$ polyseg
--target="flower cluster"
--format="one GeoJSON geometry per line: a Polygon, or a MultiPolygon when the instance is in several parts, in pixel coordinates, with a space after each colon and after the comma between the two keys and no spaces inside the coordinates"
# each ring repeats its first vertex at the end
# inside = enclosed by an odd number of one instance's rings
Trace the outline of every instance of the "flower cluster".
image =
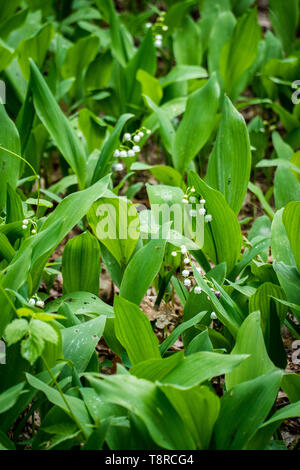
{"type": "Polygon", "coordinates": [[[31,306],[35,306],[40,308],[44,308],[44,304],[45,305],[43,301],[38,298],[33,297],[29,299],[28,304],[31,306]]]}
{"type": "MultiPolygon", "coordinates": [[[[141,150],[139,145],[137,145],[146,134],[151,134],[150,130],[143,127],[143,128],[137,130],[133,133],[126,132],[123,137],[122,142],[119,148],[115,150],[113,156],[117,158],[121,158],[134,157],[141,150]]],[[[113,164],[112,169],[117,172],[122,171],[124,167],[123,163],[120,162],[113,164]]]]}
{"type": "Polygon", "coordinates": [[[146,23],[146,27],[147,29],[152,28],[154,43],[155,47],[157,48],[161,48],[163,44],[163,33],[167,31],[168,30],[168,26],[164,24],[165,22],[165,18],[166,12],[162,11],[160,14],[157,18],[154,24],[150,23],[150,22],[146,23]]]}
{"type": "MultiPolygon", "coordinates": [[[[192,264],[191,266],[192,259],[190,254],[187,249],[185,245],[181,245],[180,252],[183,257],[183,261],[184,267],[181,273],[183,279],[183,283],[186,288],[194,287],[194,294],[201,294],[202,290],[200,286],[196,285],[195,278],[191,275],[192,269],[192,264]]],[[[215,294],[218,299],[222,296],[220,291],[216,290],[213,284],[209,279],[205,278],[200,268],[196,268],[199,273],[203,278],[205,283],[210,287],[211,291],[215,294]]],[[[172,251],[171,256],[176,257],[178,253],[176,251],[172,251]]],[[[207,296],[207,299],[210,300],[210,296],[207,296]]]]}
{"type": "Polygon", "coordinates": [[[204,216],[204,219],[206,223],[208,223],[212,221],[212,215],[206,213],[205,205],[206,201],[202,198],[196,195],[196,191],[194,187],[188,187],[186,193],[183,198],[182,202],[185,204],[192,204],[194,208],[190,210],[189,214],[192,218],[197,216],[197,209],[199,213],[199,214],[204,216]],[[200,208],[196,209],[197,208],[200,204],[200,208]]]}
{"type": "Polygon", "coordinates": [[[30,222],[34,227],[35,228],[32,228],[31,232],[32,234],[36,234],[37,233],[36,226],[35,222],[30,219],[24,219],[22,222],[22,228],[23,230],[27,230],[27,229],[29,225],[30,222]]]}

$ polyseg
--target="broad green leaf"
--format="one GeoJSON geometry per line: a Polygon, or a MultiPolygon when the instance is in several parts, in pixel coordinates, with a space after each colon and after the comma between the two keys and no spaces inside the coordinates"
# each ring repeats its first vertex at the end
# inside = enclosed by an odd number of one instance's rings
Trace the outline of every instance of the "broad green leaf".
{"type": "Polygon", "coordinates": [[[7,347],[21,340],[29,330],[29,325],[26,319],[15,319],[6,327],[5,332],[5,338],[7,343],[7,347]]]}
{"type": "Polygon", "coordinates": [[[139,221],[138,214],[134,206],[129,200],[118,197],[112,198],[103,198],[92,206],[88,213],[88,220],[94,233],[101,242],[110,252],[118,262],[122,269],[126,267],[136,247],[139,237],[139,233],[138,229],[139,221]]]}
{"type": "Polygon", "coordinates": [[[142,89],[142,93],[150,98],[154,103],[158,105],[163,95],[162,87],[157,79],[144,70],[140,69],[138,71],[136,76],[138,81],[141,83],[142,89]]]}
{"type": "Polygon", "coordinates": [[[243,203],[246,194],[250,176],[251,164],[251,157],[249,136],[244,118],[235,108],[229,99],[225,96],[222,112],[222,117],[214,149],[210,157],[207,172],[207,183],[213,188],[218,190],[224,195],[227,202],[234,212],[238,213],[243,203]]]}
{"type": "Polygon", "coordinates": [[[99,341],[103,333],[106,319],[105,315],[101,315],[89,321],[62,330],[63,349],[64,357],[72,361],[79,373],[84,372],[99,341]]]}
{"type": "Polygon", "coordinates": [[[200,384],[216,376],[229,372],[236,367],[243,361],[249,357],[248,355],[227,355],[210,352],[198,352],[185,357],[180,353],[165,359],[153,359],[140,363],[131,369],[131,373],[136,376],[142,378],[152,381],[156,381],[162,384],[169,384],[180,389],[186,389],[200,384]]]}
{"type": "MultiPolygon", "coordinates": [[[[1,183],[0,190],[0,212],[5,208],[7,192],[7,183],[9,183],[13,189],[15,189],[18,181],[20,164],[20,159],[14,155],[0,148],[1,183]]],[[[0,146],[7,149],[12,152],[19,154],[20,152],[20,141],[17,129],[15,125],[6,112],[4,105],[0,103],[0,146]]]]}
{"type": "Polygon", "coordinates": [[[195,336],[189,343],[186,349],[186,355],[190,355],[199,352],[205,351],[209,352],[213,352],[213,346],[211,341],[209,335],[208,329],[205,329],[203,332],[195,336]]]}
{"type": "Polygon", "coordinates": [[[22,201],[18,193],[13,189],[9,183],[7,183],[7,194],[6,213],[7,211],[6,220],[6,224],[22,220],[24,219],[24,214],[22,205],[22,201]]]}
{"type": "Polygon", "coordinates": [[[58,336],[54,328],[49,324],[44,321],[42,321],[38,319],[33,319],[30,324],[30,333],[35,335],[44,340],[56,344],[58,343],[58,336]]]}
{"type": "Polygon", "coordinates": [[[99,244],[95,237],[88,232],[84,232],[68,241],[63,251],[62,264],[63,288],[64,293],[69,293],[79,291],[87,291],[98,295],[99,289],[100,265],[100,249],[99,244]]]}
{"type": "Polygon", "coordinates": [[[156,51],[153,42],[152,31],[148,30],[147,34],[134,55],[128,63],[125,70],[125,87],[127,99],[127,104],[134,105],[139,103],[141,99],[141,85],[137,78],[139,71],[142,70],[149,74],[150,76],[154,76],[156,71],[156,51]]]}
{"type": "Polygon", "coordinates": [[[173,330],[171,334],[161,343],[160,348],[160,352],[162,356],[163,356],[168,349],[172,346],[180,335],[188,329],[194,326],[198,323],[200,323],[202,319],[206,314],[208,312],[201,312],[188,320],[183,322],[173,330]]]}
{"type": "Polygon", "coordinates": [[[291,51],[297,28],[298,24],[299,16],[299,5],[297,0],[290,0],[283,2],[280,0],[270,0],[269,4],[270,12],[270,19],[274,30],[276,34],[279,38],[282,44],[284,49],[287,54],[291,51]]]}
{"type": "Polygon", "coordinates": [[[20,43],[17,49],[19,65],[25,78],[28,80],[30,75],[30,64],[29,59],[33,60],[39,69],[42,69],[43,64],[51,41],[54,35],[54,29],[52,23],[47,23],[31,37],[20,42],[20,43]]]}
{"type": "Polygon", "coordinates": [[[130,360],[133,365],[140,363],[148,359],[159,359],[160,355],[157,338],[152,329],[150,322],[146,316],[136,305],[129,302],[121,297],[115,297],[114,303],[115,323],[116,336],[127,352],[130,360]]]}
{"type": "Polygon", "coordinates": [[[22,3],[21,0],[12,0],[8,2],[5,2],[2,4],[0,16],[0,23],[3,23],[13,16],[20,5],[22,3]]]}
{"type": "Polygon", "coordinates": [[[96,3],[100,11],[100,12],[104,12],[109,22],[110,29],[109,29],[112,47],[112,52],[114,56],[120,63],[124,67],[128,60],[128,54],[126,48],[124,37],[125,35],[124,26],[120,24],[119,18],[117,14],[112,0],[97,0],[96,3]]]}
{"type": "Polygon", "coordinates": [[[101,148],[103,142],[105,138],[107,129],[103,121],[90,111],[86,108],[84,108],[79,111],[78,116],[78,124],[88,144],[89,152],[93,152],[93,150],[101,148]]]}
{"type": "MultiPolygon", "coordinates": [[[[148,105],[156,115],[158,119],[161,134],[164,145],[167,151],[172,155],[173,153],[175,137],[175,130],[166,112],[160,107],[156,106],[155,102],[151,98],[151,96],[145,96],[145,100],[148,105]]],[[[177,171],[173,168],[174,172],[177,171]]]]}
{"type": "Polygon", "coordinates": [[[6,259],[7,262],[10,263],[15,254],[15,251],[11,245],[8,239],[4,234],[0,232],[0,258],[2,258],[6,259]]]}
{"type": "Polygon", "coordinates": [[[282,218],[290,243],[296,263],[299,272],[300,274],[300,245],[299,241],[300,227],[300,202],[290,202],[285,208],[283,212],[283,216],[282,218]]]}
{"type": "Polygon", "coordinates": [[[124,298],[138,305],[139,305],[148,288],[160,269],[164,256],[166,240],[157,238],[151,240],[142,248],[137,251],[130,261],[124,273],[120,289],[120,295],[124,298]]]}
{"type": "Polygon", "coordinates": [[[99,40],[98,36],[94,35],[91,35],[81,38],[67,50],[65,60],[61,72],[64,79],[67,79],[74,76],[76,80],[71,89],[71,95],[75,95],[79,92],[82,85],[82,79],[83,73],[91,62],[93,61],[99,49],[99,40]]]}
{"type": "Polygon", "coordinates": [[[198,449],[208,449],[215,422],[216,422],[219,413],[220,405],[220,401],[217,395],[208,388],[204,386],[192,388],[187,390],[179,390],[178,388],[168,385],[162,385],[161,389],[175,408],[179,416],[183,418],[185,423],[195,442],[198,449]]]}
{"type": "Polygon", "coordinates": [[[265,345],[260,323],[260,316],[259,312],[252,312],[245,320],[239,330],[234,348],[232,349],[231,354],[249,354],[250,356],[237,367],[226,375],[226,389],[229,390],[237,384],[253,379],[268,372],[274,368],[274,365],[268,355],[265,345]]]}
{"type": "Polygon", "coordinates": [[[25,384],[25,382],[22,382],[6,390],[2,393],[0,395],[0,414],[3,413],[13,407],[16,402],[20,396],[25,384]]]}
{"type": "Polygon", "coordinates": [[[189,185],[195,187],[197,194],[206,200],[206,207],[207,213],[212,215],[212,221],[205,225],[205,234],[204,251],[208,254],[215,264],[223,262],[227,262],[227,271],[229,273],[233,269],[240,254],[241,244],[242,241],[240,227],[236,216],[225,200],[224,196],[218,191],[209,186],[194,172],[189,172],[189,185]]]}
{"type": "MultiPolygon", "coordinates": [[[[27,249],[21,250],[15,255],[11,262],[8,266],[0,275],[0,283],[3,289],[9,288],[17,291],[24,285],[27,280],[28,275],[30,267],[32,250],[28,246],[27,249]]],[[[0,289],[0,308],[1,312],[0,321],[0,336],[2,336],[5,328],[12,318],[14,313],[12,310],[11,304],[7,302],[7,297],[0,289]]]]}
{"type": "Polygon", "coordinates": [[[288,265],[296,266],[295,258],[292,251],[291,246],[285,226],[283,222],[283,215],[284,209],[280,209],[282,210],[277,211],[275,215],[272,223],[271,232],[271,246],[273,259],[277,262],[283,262],[288,265]]]}
{"type": "Polygon", "coordinates": [[[110,179],[109,175],[83,191],[79,191],[66,197],[46,219],[41,228],[38,234],[33,237],[27,238],[23,244],[17,255],[18,257],[29,248],[32,249],[31,266],[31,270],[33,286],[37,286],[40,280],[41,273],[50,255],[56,247],[70,231],[87,213],[93,202],[102,196],[107,189],[110,179]]]}
{"type": "Polygon", "coordinates": [[[281,328],[287,312],[287,307],[273,299],[278,298],[285,299],[285,293],[281,287],[270,282],[266,282],[261,284],[254,294],[249,298],[249,312],[260,311],[261,315],[261,325],[267,349],[270,357],[276,366],[283,368],[286,368],[286,354],[281,335],[281,328]]]}
{"type": "Polygon", "coordinates": [[[71,310],[73,314],[77,315],[80,319],[80,316],[85,316],[89,317],[93,316],[104,315],[108,317],[114,317],[113,308],[100,299],[95,295],[88,292],[74,292],[69,294],[64,295],[53,301],[48,303],[45,307],[45,311],[50,313],[53,312],[57,312],[60,307],[63,303],[67,304],[71,310]]]}
{"type": "Polygon", "coordinates": [[[1,72],[6,69],[6,68],[10,63],[12,60],[14,56],[14,52],[5,42],[0,39],[0,70],[1,72]]]}
{"type": "Polygon", "coordinates": [[[275,370],[251,380],[237,385],[224,395],[221,400],[221,408],[219,416],[215,426],[215,437],[216,449],[225,450],[243,449],[262,423],[266,419],[276,399],[280,384],[282,373],[280,370],[275,370]]]}
{"type": "Polygon", "coordinates": [[[81,189],[83,189],[85,182],[87,170],[85,153],[80,141],[67,118],[61,110],[44,79],[34,62],[31,60],[31,83],[35,109],[39,117],[51,136],[64,157],[74,172],[77,176],[78,182],[81,189]]]}
{"type": "Polygon", "coordinates": [[[256,9],[252,9],[239,19],[229,40],[222,49],[220,57],[220,70],[224,83],[226,92],[233,101],[237,98],[236,94],[237,87],[243,75],[250,67],[256,58],[258,49],[258,44],[260,40],[261,32],[257,19],[257,13],[256,9]]]}
{"type": "Polygon", "coordinates": [[[51,387],[36,377],[26,372],[26,377],[29,384],[36,389],[43,392],[51,403],[57,406],[66,412],[71,418],[75,417],[76,421],[75,422],[80,424],[84,433],[86,438],[91,432],[91,419],[85,406],[83,401],[73,396],[64,393],[64,399],[61,395],[58,390],[53,387],[51,387]]]}
{"type": "Polygon", "coordinates": [[[208,48],[208,66],[210,74],[211,73],[220,71],[219,70],[220,55],[222,50],[223,45],[228,41],[232,33],[236,23],[235,17],[231,11],[224,11],[218,15],[214,23],[210,34],[208,48]]]}
{"type": "MultiPolygon", "coordinates": [[[[300,375],[296,373],[286,373],[282,378],[281,387],[285,394],[286,393],[291,403],[294,403],[300,400],[300,375]]],[[[297,350],[295,350],[295,354],[297,355],[297,350]]]]}
{"type": "Polygon", "coordinates": [[[191,449],[195,448],[195,443],[185,428],[184,423],[162,391],[154,384],[148,381],[139,379],[130,375],[123,375],[105,376],[102,381],[88,374],[86,374],[88,380],[102,398],[111,403],[114,403],[121,406],[137,415],[145,424],[153,440],[163,449],[191,449]]]}
{"type": "Polygon", "coordinates": [[[182,180],[182,175],[176,170],[172,167],[165,165],[155,165],[153,166],[139,162],[135,162],[130,169],[136,171],[140,171],[149,170],[158,181],[165,185],[172,186],[181,187],[183,183],[182,180]]]}
{"type": "Polygon", "coordinates": [[[177,83],[182,81],[186,81],[194,79],[208,78],[208,74],[206,70],[202,67],[195,65],[175,65],[168,74],[164,77],[161,76],[159,80],[163,88],[164,88],[172,84],[177,83]]]}
{"type": "Polygon", "coordinates": [[[184,19],[180,26],[176,31],[173,37],[173,46],[174,56],[177,64],[182,65],[200,65],[202,62],[202,46],[200,29],[195,21],[188,15],[184,19]]]}
{"type": "Polygon", "coordinates": [[[191,161],[206,143],[210,136],[215,126],[215,120],[219,102],[220,90],[215,76],[213,75],[204,87],[190,95],[188,99],[185,114],[177,130],[174,145],[174,152],[173,159],[175,168],[181,172],[186,169],[191,161]]]}
{"type": "Polygon", "coordinates": [[[265,422],[260,426],[257,432],[247,445],[247,449],[265,449],[271,438],[282,422],[290,418],[300,417],[300,401],[293,403],[288,405],[278,410],[265,422]]]}

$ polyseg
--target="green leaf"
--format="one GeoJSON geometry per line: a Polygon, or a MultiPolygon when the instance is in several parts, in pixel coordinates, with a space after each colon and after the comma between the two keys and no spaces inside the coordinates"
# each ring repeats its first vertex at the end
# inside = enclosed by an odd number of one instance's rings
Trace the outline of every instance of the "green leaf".
{"type": "Polygon", "coordinates": [[[112,52],[114,56],[124,68],[126,64],[128,59],[124,35],[125,36],[124,26],[120,23],[119,18],[117,14],[112,0],[97,0],[96,3],[99,10],[104,12],[109,22],[109,29],[111,41],[112,48],[112,52]]]}
{"type": "Polygon", "coordinates": [[[261,35],[261,31],[257,19],[257,13],[256,9],[252,9],[239,19],[229,40],[224,46],[221,52],[220,61],[220,70],[224,83],[226,92],[233,101],[237,98],[237,88],[243,75],[250,67],[256,58],[258,50],[258,45],[261,35]]]}
{"type": "Polygon", "coordinates": [[[210,34],[208,48],[208,66],[210,74],[219,71],[220,55],[223,47],[225,43],[229,40],[235,26],[236,22],[236,18],[231,11],[225,11],[218,14],[215,20],[210,34]]]}
{"type": "Polygon", "coordinates": [[[249,181],[251,168],[251,159],[250,142],[246,124],[243,117],[235,108],[229,99],[225,96],[222,112],[222,117],[215,145],[212,153],[210,157],[207,172],[207,183],[224,194],[226,201],[235,213],[239,212],[245,198],[249,181]]]}
{"type": "Polygon", "coordinates": [[[168,385],[162,385],[161,389],[175,408],[179,416],[183,417],[185,423],[195,442],[198,449],[208,449],[215,422],[216,422],[219,413],[220,405],[220,401],[218,397],[214,392],[210,391],[208,387],[204,386],[192,388],[187,390],[179,390],[178,388],[168,385]]]}
{"type": "MultiPolygon", "coordinates": [[[[20,249],[16,255],[8,266],[0,275],[0,282],[3,289],[10,288],[17,292],[24,284],[26,282],[28,274],[30,268],[31,258],[31,254],[32,252],[30,248],[22,250],[20,249]]],[[[7,296],[3,294],[2,288],[0,291],[0,309],[1,313],[0,320],[0,336],[2,336],[5,328],[11,320],[13,316],[14,312],[13,313],[11,305],[7,300],[7,296]]]]}
{"type": "Polygon", "coordinates": [[[8,346],[9,346],[21,340],[26,334],[29,330],[29,325],[26,319],[16,319],[7,326],[5,330],[5,338],[8,346]]]}
{"type": "MultiPolygon", "coordinates": [[[[53,301],[48,303],[45,308],[45,311],[50,313],[53,312],[57,312],[61,305],[64,303],[69,306],[69,307],[73,313],[78,316],[86,315],[88,317],[92,316],[104,315],[108,317],[114,317],[113,308],[100,299],[95,295],[88,292],[74,292],[69,294],[64,295],[53,301]]],[[[78,323],[80,322],[78,319],[78,323]]]]}
{"type": "Polygon", "coordinates": [[[215,122],[219,101],[220,93],[220,89],[215,76],[213,75],[204,87],[196,91],[189,96],[184,116],[177,130],[175,139],[173,159],[175,168],[181,172],[186,169],[191,161],[206,143],[210,136],[215,126],[215,122]]]}
{"type": "Polygon", "coordinates": [[[251,356],[244,361],[237,367],[226,375],[226,389],[229,390],[237,384],[253,379],[270,371],[275,367],[268,355],[265,345],[260,323],[260,316],[259,312],[253,312],[244,321],[238,332],[235,345],[230,354],[248,354],[251,356]]]}
{"type": "Polygon", "coordinates": [[[206,314],[208,312],[201,312],[188,320],[183,322],[173,330],[169,336],[161,343],[160,348],[160,352],[162,356],[166,353],[166,352],[175,342],[180,335],[188,329],[194,326],[198,323],[200,323],[202,319],[206,314]]]}
{"type": "Polygon", "coordinates": [[[165,239],[152,239],[143,247],[137,251],[130,261],[124,273],[120,289],[120,295],[124,298],[138,305],[139,305],[144,295],[160,269],[164,256],[166,241],[165,239]]]}
{"type": "Polygon", "coordinates": [[[115,297],[114,303],[115,325],[116,336],[127,352],[132,365],[135,365],[148,359],[159,359],[160,355],[157,338],[152,329],[150,322],[146,316],[136,305],[129,302],[121,297],[115,297]]]}
{"type": "Polygon", "coordinates": [[[28,361],[32,366],[35,362],[41,355],[44,349],[45,344],[43,339],[31,333],[28,337],[21,342],[21,353],[22,357],[28,361]]]}
{"type": "Polygon", "coordinates": [[[276,411],[271,417],[271,418],[261,425],[254,437],[251,440],[247,446],[247,450],[250,449],[265,449],[270,440],[272,436],[283,421],[291,418],[300,417],[300,401],[297,402],[290,404],[276,411]]]}
{"type": "Polygon", "coordinates": [[[216,376],[229,372],[236,367],[243,361],[249,357],[248,355],[228,355],[209,352],[198,352],[185,357],[181,353],[177,353],[165,359],[150,359],[135,366],[131,369],[131,373],[137,377],[143,378],[147,380],[159,382],[161,384],[169,384],[181,389],[186,389],[200,384],[216,376]]]}
{"type": "Polygon", "coordinates": [[[2,393],[0,395],[0,414],[5,412],[14,406],[14,405],[20,396],[25,384],[25,382],[22,382],[6,390],[2,393]]]}
{"type": "Polygon", "coordinates": [[[46,396],[49,402],[57,406],[66,412],[71,418],[75,417],[76,423],[80,423],[84,432],[86,438],[92,433],[91,426],[91,419],[85,406],[83,401],[73,396],[64,393],[64,399],[61,395],[58,390],[48,385],[36,377],[26,372],[26,377],[29,384],[36,389],[42,391],[46,396]]]}
{"type": "MultiPolygon", "coordinates": [[[[20,159],[8,152],[0,148],[1,183],[0,190],[0,213],[4,208],[6,203],[7,191],[7,183],[9,183],[13,189],[15,189],[18,181],[20,164],[20,159]]],[[[6,112],[4,105],[0,103],[0,146],[18,154],[20,153],[20,141],[17,129],[15,125],[6,112]]]]}
{"type": "Polygon", "coordinates": [[[282,218],[288,237],[296,263],[299,274],[300,272],[300,246],[299,242],[300,224],[300,202],[293,201],[288,203],[283,212],[283,216],[282,218]]]}
{"type": "Polygon", "coordinates": [[[176,170],[172,167],[165,165],[155,165],[153,166],[139,162],[134,162],[130,169],[136,171],[140,171],[149,170],[157,180],[163,184],[170,186],[182,187],[182,175],[176,170]]]}
{"type": "Polygon", "coordinates": [[[78,182],[81,189],[84,187],[87,171],[87,167],[85,153],[80,141],[67,118],[63,113],[52,94],[42,75],[33,61],[30,61],[31,75],[30,83],[31,83],[35,109],[39,117],[69,165],[77,176],[78,182]]]}
{"type": "Polygon", "coordinates": [[[142,89],[142,94],[143,94],[149,97],[154,103],[159,104],[163,95],[162,87],[157,79],[144,70],[140,69],[138,71],[136,76],[138,81],[141,83],[142,89]]]}
{"type": "Polygon", "coordinates": [[[58,342],[58,335],[54,328],[49,324],[43,321],[37,319],[33,319],[30,324],[30,334],[32,334],[42,339],[47,342],[47,341],[57,345],[58,342]]]}
{"type": "Polygon", "coordinates": [[[95,389],[99,395],[107,401],[121,406],[136,414],[145,424],[153,440],[163,449],[194,449],[195,445],[189,433],[186,431],[184,423],[162,391],[154,384],[145,380],[138,379],[130,375],[117,375],[109,377],[105,376],[102,381],[87,374],[87,379],[95,389]]]}
{"type": "MultiPolygon", "coordinates": [[[[207,285],[200,274],[197,270],[193,264],[193,271],[195,279],[197,283],[210,300],[216,312],[218,318],[229,330],[233,337],[236,337],[239,328],[242,322],[239,312],[234,308],[229,309],[225,309],[223,305],[220,301],[207,285]]],[[[218,284],[217,288],[218,290],[223,289],[218,284]]],[[[223,290],[222,294],[223,298],[226,294],[223,290]]],[[[211,281],[217,284],[215,280],[211,281]]],[[[229,305],[227,301],[227,306],[229,305]]]]}
{"type": "Polygon", "coordinates": [[[299,5],[297,0],[290,0],[286,2],[282,2],[281,0],[270,0],[269,4],[270,10],[270,19],[274,30],[276,34],[279,38],[282,44],[284,49],[287,54],[291,51],[297,29],[299,17],[299,5]]]}
{"type": "MultiPolygon", "coordinates": [[[[300,400],[300,375],[296,373],[286,373],[282,378],[281,387],[285,394],[286,393],[291,403],[292,403],[296,402],[300,400]]],[[[295,352],[297,355],[297,350],[295,352]]]]}
{"type": "Polygon", "coordinates": [[[20,42],[17,49],[18,57],[18,61],[24,77],[28,80],[30,75],[30,64],[29,59],[32,59],[36,64],[39,69],[42,69],[43,64],[51,41],[54,35],[54,29],[52,23],[47,23],[41,27],[33,36],[20,42]]]}
{"type": "MultiPolygon", "coordinates": [[[[173,153],[174,144],[175,138],[175,130],[166,112],[160,107],[156,106],[156,104],[152,101],[151,96],[145,96],[146,102],[150,108],[156,115],[158,119],[160,127],[160,130],[163,142],[166,149],[172,156],[173,153]]],[[[176,170],[172,168],[173,171],[176,172],[176,170]]]]}
{"type": "Polygon", "coordinates": [[[114,129],[109,137],[106,141],[102,149],[93,174],[92,183],[94,183],[104,176],[110,172],[111,168],[112,159],[114,150],[117,148],[119,142],[119,138],[124,126],[133,116],[132,114],[123,114],[119,119],[114,129]]]}
{"type": "Polygon", "coordinates": [[[219,416],[215,426],[215,435],[216,449],[228,450],[243,449],[265,419],[268,415],[276,399],[279,388],[282,375],[282,371],[275,370],[251,380],[237,385],[224,395],[221,400],[221,408],[219,416]]]}
{"type": "Polygon", "coordinates": [[[79,110],[78,117],[78,124],[88,144],[89,152],[93,152],[93,150],[101,148],[106,135],[107,128],[104,122],[89,110],[85,108],[79,110]]]}
{"type": "Polygon", "coordinates": [[[5,70],[12,60],[14,56],[14,52],[5,42],[0,39],[0,69],[1,73],[4,69],[5,70]]]}
{"type": "Polygon", "coordinates": [[[205,236],[204,250],[216,264],[223,262],[227,262],[227,271],[229,273],[233,269],[240,254],[242,238],[239,224],[235,214],[226,202],[224,197],[219,191],[215,190],[206,184],[196,173],[191,171],[189,174],[189,185],[195,187],[196,191],[202,198],[206,200],[206,207],[207,213],[212,215],[212,221],[205,225],[205,229],[204,238],[205,236]]]}
{"type": "Polygon", "coordinates": [[[123,270],[126,267],[136,247],[139,237],[139,233],[138,229],[139,223],[139,219],[138,214],[134,206],[129,200],[118,197],[112,198],[103,198],[92,206],[88,213],[88,220],[94,233],[101,242],[110,252],[120,265],[123,270]]]}
{"type": "Polygon", "coordinates": [[[69,293],[79,291],[86,291],[98,295],[99,291],[100,263],[100,249],[99,244],[95,237],[88,232],[84,232],[68,241],[63,251],[62,264],[63,288],[63,293],[69,293]]]}
{"type": "Polygon", "coordinates": [[[168,86],[179,82],[191,80],[193,79],[208,78],[208,74],[206,69],[197,65],[180,65],[180,64],[172,67],[169,73],[165,76],[159,79],[162,86],[164,88],[168,86]]]}
{"type": "Polygon", "coordinates": [[[82,85],[82,79],[83,73],[91,62],[93,61],[99,49],[99,37],[95,35],[91,35],[81,38],[67,50],[64,63],[61,70],[62,76],[66,79],[73,77],[76,79],[70,91],[72,95],[76,95],[82,85]]]}
{"type": "Polygon", "coordinates": [[[173,46],[174,56],[177,64],[182,65],[198,65],[202,63],[202,49],[201,34],[200,29],[195,21],[188,15],[183,19],[180,27],[176,31],[173,37],[173,46]]]}
{"type": "Polygon", "coordinates": [[[254,294],[249,298],[249,312],[260,310],[261,314],[261,322],[262,330],[269,355],[275,365],[282,368],[286,368],[286,354],[281,335],[281,328],[287,312],[287,307],[273,299],[278,298],[285,299],[285,293],[281,287],[270,282],[266,282],[261,284],[254,294]]]}
{"type": "Polygon", "coordinates": [[[79,191],[66,197],[46,219],[41,228],[38,234],[33,237],[28,238],[24,243],[18,253],[18,257],[28,248],[32,248],[31,267],[32,280],[34,286],[39,283],[41,273],[50,255],[56,247],[70,231],[87,213],[93,202],[102,196],[107,189],[110,179],[109,175],[83,191],[79,191]]]}
{"type": "Polygon", "coordinates": [[[106,319],[105,315],[101,315],[94,319],[62,330],[63,349],[64,357],[72,361],[79,373],[84,372],[103,333],[105,325],[106,319]]]}
{"type": "Polygon", "coordinates": [[[150,76],[154,76],[156,71],[156,51],[153,42],[152,31],[148,30],[147,34],[134,55],[128,63],[125,70],[125,87],[127,99],[127,103],[131,105],[138,104],[141,99],[141,85],[137,79],[137,75],[140,70],[147,72],[150,76]]]}

